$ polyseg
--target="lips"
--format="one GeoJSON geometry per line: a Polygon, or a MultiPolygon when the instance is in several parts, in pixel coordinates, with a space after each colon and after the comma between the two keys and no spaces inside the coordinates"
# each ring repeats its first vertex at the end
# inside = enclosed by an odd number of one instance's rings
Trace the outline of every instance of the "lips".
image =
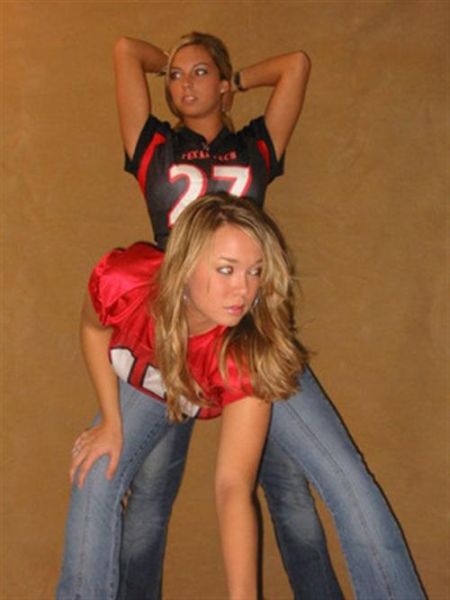
{"type": "Polygon", "coordinates": [[[233,305],[226,307],[225,308],[226,311],[231,314],[237,316],[242,315],[245,309],[245,305],[241,304],[243,305],[233,305]]]}

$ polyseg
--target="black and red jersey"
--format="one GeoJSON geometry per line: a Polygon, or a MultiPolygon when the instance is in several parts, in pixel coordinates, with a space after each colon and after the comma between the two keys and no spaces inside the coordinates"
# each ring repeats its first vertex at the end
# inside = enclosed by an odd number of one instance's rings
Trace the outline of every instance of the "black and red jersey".
{"type": "Polygon", "coordinates": [[[283,160],[277,161],[274,148],[263,117],[255,119],[238,132],[232,132],[225,127],[209,145],[203,136],[185,127],[174,129],[167,123],[150,116],[141,132],[133,158],[126,158],[125,169],[135,175],[145,196],[156,242],[160,248],[164,248],[171,227],[180,213],[190,202],[207,193],[225,191],[239,197],[246,196],[253,199],[262,208],[267,185],[283,172],[283,160]]]}
{"type": "MultiPolygon", "coordinates": [[[[159,400],[164,402],[165,388],[154,357],[154,322],[150,314],[152,291],[152,281],[162,262],[164,254],[152,245],[140,242],[125,249],[116,249],[106,254],[94,268],[89,281],[89,290],[92,302],[101,323],[112,328],[109,352],[112,365],[117,376],[139,390],[159,400]]],[[[227,375],[226,382],[219,370],[219,353],[226,326],[218,326],[202,334],[189,337],[187,361],[191,374],[200,387],[209,406],[199,407],[185,399],[180,399],[184,414],[201,418],[212,418],[221,415],[223,406],[253,394],[250,379],[235,363],[231,357],[226,361],[227,375]]]]}

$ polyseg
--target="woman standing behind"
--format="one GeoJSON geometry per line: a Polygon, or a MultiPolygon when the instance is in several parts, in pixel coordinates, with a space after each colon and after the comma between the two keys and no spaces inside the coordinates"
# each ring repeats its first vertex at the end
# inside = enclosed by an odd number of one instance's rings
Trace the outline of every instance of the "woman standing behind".
{"type": "MultiPolygon", "coordinates": [[[[283,171],[283,156],[302,107],[311,66],[305,53],[296,52],[267,59],[233,74],[226,47],[213,35],[194,33],[182,38],[169,55],[156,46],[139,40],[123,38],[118,41],[114,53],[120,126],[127,156],[126,169],[135,175],[144,194],[158,245],[163,249],[171,227],[183,209],[205,191],[225,190],[237,196],[247,194],[261,207],[267,185],[283,171]],[[230,130],[223,112],[230,104],[229,94],[262,86],[269,87],[271,92],[264,114],[236,133],[230,130]],[[175,129],[154,117],[146,75],[165,70],[166,98],[179,123],[175,129]]],[[[274,409],[260,474],[286,569],[296,598],[315,600],[340,599],[342,595],[331,566],[322,529],[308,486],[308,480],[313,483],[333,514],[358,598],[422,599],[423,595],[399,528],[381,493],[335,412],[310,370],[306,370],[300,381],[300,392],[274,409]]],[[[121,599],[146,600],[160,597],[161,569],[169,514],[181,479],[191,428],[182,426],[174,430],[149,457],[135,480],[125,524],[121,570],[121,599]]]]}
{"type": "Polygon", "coordinates": [[[156,47],[145,42],[123,38],[118,42],[115,51],[116,83],[120,125],[126,153],[126,169],[136,176],[146,199],[156,241],[163,248],[170,229],[183,208],[204,193],[225,191],[236,196],[248,196],[262,206],[267,185],[282,172],[282,157],[299,115],[304,98],[309,70],[309,61],[303,53],[294,53],[272,58],[235,75],[231,82],[232,70],[227,51],[220,40],[211,35],[194,33],[181,39],[169,56],[156,47]],[[234,134],[227,126],[231,123],[224,113],[234,92],[259,86],[272,86],[273,91],[264,116],[251,122],[248,127],[234,134]],[[166,95],[169,106],[180,121],[175,129],[158,120],[153,114],[146,73],[165,70],[166,95]]]}

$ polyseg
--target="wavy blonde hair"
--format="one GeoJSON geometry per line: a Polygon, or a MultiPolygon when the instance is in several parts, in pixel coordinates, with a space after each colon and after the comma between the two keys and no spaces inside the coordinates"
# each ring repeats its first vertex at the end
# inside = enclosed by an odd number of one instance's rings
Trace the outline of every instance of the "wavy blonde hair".
{"type": "MultiPolygon", "coordinates": [[[[170,80],[170,73],[174,58],[178,51],[184,47],[192,45],[199,45],[206,49],[218,69],[221,80],[226,80],[231,84],[233,70],[228,50],[223,41],[219,38],[213,35],[194,31],[181,37],[179,41],[174,45],[169,54],[165,76],[165,95],[167,103],[172,113],[181,120],[179,126],[183,121],[183,116],[177,109],[173,102],[169,88],[170,80]]],[[[234,132],[234,127],[231,119],[226,112],[222,112],[222,121],[225,126],[234,132]]]]}
{"type": "Polygon", "coordinates": [[[156,282],[157,294],[152,308],[155,318],[155,345],[156,357],[166,388],[166,399],[170,418],[177,421],[183,418],[178,399],[183,397],[198,405],[207,404],[187,365],[188,326],[183,297],[187,282],[203,250],[218,229],[227,224],[238,227],[254,238],[263,249],[263,263],[257,300],[237,325],[225,331],[219,357],[222,376],[227,379],[227,361],[231,358],[236,360],[241,370],[245,369],[250,375],[254,395],[266,401],[288,397],[298,388],[297,379],[307,360],[307,353],[296,340],[293,315],[293,267],[282,235],[272,219],[247,199],[238,199],[223,192],[198,199],[183,211],[171,231],[164,260],[156,282]]]}

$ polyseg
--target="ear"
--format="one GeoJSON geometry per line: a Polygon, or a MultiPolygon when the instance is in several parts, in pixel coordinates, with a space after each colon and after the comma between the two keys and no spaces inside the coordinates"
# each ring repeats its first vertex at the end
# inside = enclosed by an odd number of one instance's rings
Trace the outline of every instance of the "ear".
{"type": "Polygon", "coordinates": [[[223,94],[224,94],[230,91],[231,88],[230,83],[229,81],[225,80],[221,80],[220,85],[220,93],[223,94]]]}

